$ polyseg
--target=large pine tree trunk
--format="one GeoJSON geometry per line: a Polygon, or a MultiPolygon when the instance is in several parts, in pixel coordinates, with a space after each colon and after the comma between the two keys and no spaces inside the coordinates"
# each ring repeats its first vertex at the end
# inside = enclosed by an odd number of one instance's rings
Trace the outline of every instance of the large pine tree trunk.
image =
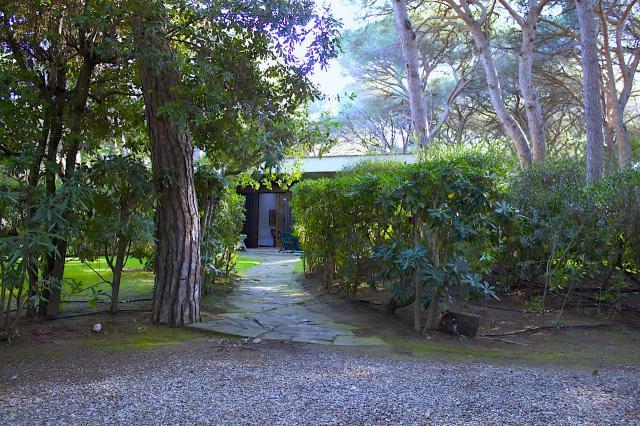
{"type": "Polygon", "coordinates": [[[601,0],[599,3],[599,15],[603,33],[603,56],[605,60],[606,80],[606,87],[605,106],[608,111],[608,115],[610,122],[605,131],[605,138],[607,142],[607,147],[611,148],[612,138],[608,137],[607,130],[612,131],[615,136],[617,150],[618,164],[620,168],[627,168],[631,163],[631,159],[630,138],[624,122],[624,108],[618,96],[618,92],[616,86],[616,78],[613,66],[613,60],[611,56],[611,49],[609,41],[609,34],[608,23],[604,9],[601,0]]]}
{"type": "Polygon", "coordinates": [[[503,96],[500,81],[496,67],[491,53],[489,41],[480,25],[472,21],[468,26],[473,38],[479,57],[484,69],[488,87],[491,102],[499,122],[506,134],[513,142],[521,162],[525,166],[529,166],[532,161],[532,156],[530,147],[525,134],[520,126],[507,109],[503,96]]]}
{"type": "Polygon", "coordinates": [[[590,0],[575,0],[577,14],[580,27],[581,57],[583,76],[583,98],[585,114],[587,143],[586,148],[586,158],[587,182],[594,182],[603,176],[603,164],[604,142],[602,109],[600,97],[600,70],[597,51],[596,25],[590,0]]]}
{"type": "Polygon", "coordinates": [[[153,173],[159,195],[159,203],[156,214],[155,284],[152,319],[153,323],[173,326],[189,324],[200,320],[200,293],[201,287],[200,264],[200,228],[193,172],[193,150],[186,119],[183,115],[172,112],[181,104],[175,91],[180,82],[180,75],[173,60],[175,53],[162,30],[163,26],[154,21],[139,19],[135,33],[136,43],[136,56],[142,84],[150,142],[153,173]]]}
{"type": "Polygon", "coordinates": [[[413,126],[421,146],[426,148],[428,144],[429,136],[426,123],[426,112],[423,89],[423,84],[420,77],[419,66],[419,59],[416,37],[408,14],[405,0],[392,0],[396,26],[401,45],[405,63],[411,114],[413,126]]]}
{"type": "Polygon", "coordinates": [[[546,151],[542,109],[537,93],[533,84],[533,58],[535,31],[537,17],[532,15],[522,29],[522,38],[521,54],[519,62],[519,81],[520,89],[525,105],[528,129],[533,161],[539,162],[543,162],[546,155],[546,151]]]}

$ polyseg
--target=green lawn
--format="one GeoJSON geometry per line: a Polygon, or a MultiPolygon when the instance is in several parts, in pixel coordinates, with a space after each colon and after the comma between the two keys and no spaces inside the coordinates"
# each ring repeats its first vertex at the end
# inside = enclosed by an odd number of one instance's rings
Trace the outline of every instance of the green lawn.
{"type": "MultiPolygon", "coordinates": [[[[67,262],[65,266],[65,279],[80,282],[84,291],[74,293],[70,294],[74,286],[70,283],[65,283],[64,292],[67,297],[71,296],[71,300],[83,300],[91,296],[92,292],[90,288],[110,294],[111,288],[109,284],[104,282],[97,274],[98,273],[106,280],[110,281],[112,277],[111,271],[108,265],[104,259],[100,259],[93,262],[89,262],[89,267],[78,260],[74,259],[67,262]]],[[[151,297],[154,281],[154,277],[152,272],[145,271],[142,264],[136,259],[131,258],[127,263],[123,272],[119,299],[124,300],[151,297]]]]}
{"type": "MultiPolygon", "coordinates": [[[[91,297],[92,293],[91,287],[110,295],[111,290],[110,285],[104,282],[96,273],[100,274],[105,280],[111,280],[112,276],[111,271],[104,259],[90,262],[88,266],[75,259],[68,261],[65,267],[65,279],[80,282],[83,291],[71,293],[74,286],[70,283],[66,283],[64,291],[65,299],[78,300],[85,300],[91,297]]],[[[152,297],[154,278],[153,273],[145,271],[142,264],[136,259],[130,258],[123,272],[120,293],[120,300],[126,300],[152,297]]],[[[249,257],[242,253],[237,254],[237,271],[240,275],[250,268],[261,263],[258,259],[249,257]]]]}
{"type": "Polygon", "coordinates": [[[295,263],[294,268],[293,267],[294,272],[304,272],[304,265],[301,258],[295,263]]]}
{"type": "Polygon", "coordinates": [[[241,253],[237,253],[237,263],[236,268],[238,273],[241,274],[243,273],[251,267],[259,265],[261,262],[260,260],[255,258],[249,257],[241,253]]]}

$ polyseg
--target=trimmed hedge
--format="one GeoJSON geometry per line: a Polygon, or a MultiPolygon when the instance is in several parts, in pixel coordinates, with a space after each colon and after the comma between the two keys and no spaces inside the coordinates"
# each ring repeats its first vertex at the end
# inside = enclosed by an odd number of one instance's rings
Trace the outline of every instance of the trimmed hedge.
{"type": "MultiPolygon", "coordinates": [[[[419,300],[430,306],[427,328],[437,326],[437,317],[443,304],[453,299],[451,291],[454,287],[463,291],[465,298],[476,295],[493,296],[493,288],[480,276],[487,266],[483,255],[494,243],[501,218],[495,211],[495,206],[502,197],[500,186],[505,171],[493,156],[474,152],[467,152],[456,155],[445,155],[412,165],[388,164],[382,169],[379,164],[365,164],[339,174],[335,179],[304,180],[293,188],[292,206],[296,230],[303,246],[306,268],[313,269],[323,265],[328,286],[336,278],[348,292],[353,293],[360,284],[367,283],[373,288],[380,284],[388,288],[397,302],[407,302],[417,294],[419,300]]],[[[420,328],[418,311],[416,311],[416,328],[420,328]]]]}
{"type": "Polygon", "coordinates": [[[293,187],[292,206],[296,232],[301,241],[307,270],[323,270],[327,287],[337,282],[349,296],[363,283],[374,289],[383,286],[390,290],[394,305],[409,304],[417,294],[419,301],[415,313],[418,330],[421,305],[429,305],[426,327],[433,329],[442,310],[456,301],[464,302],[475,297],[496,297],[495,288],[506,291],[517,280],[540,284],[542,309],[548,292],[570,291],[575,283],[599,277],[612,294],[635,280],[638,274],[640,226],[640,171],[632,170],[614,175],[593,186],[584,186],[584,172],[576,162],[550,163],[510,174],[511,164],[492,154],[470,151],[440,154],[412,165],[396,163],[366,163],[339,173],[335,178],[302,181],[293,187]]]}

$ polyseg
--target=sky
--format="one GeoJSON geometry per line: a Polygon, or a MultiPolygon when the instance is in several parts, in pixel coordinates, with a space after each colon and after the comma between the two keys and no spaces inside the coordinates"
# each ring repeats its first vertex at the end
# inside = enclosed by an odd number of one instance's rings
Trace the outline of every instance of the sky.
{"type": "MultiPolygon", "coordinates": [[[[318,69],[313,75],[311,79],[329,99],[329,104],[334,104],[331,100],[344,93],[346,86],[353,81],[344,71],[340,65],[337,59],[332,59],[327,69],[323,70],[318,69]]],[[[334,16],[342,22],[342,30],[352,29],[359,26],[358,18],[359,8],[355,5],[353,0],[316,0],[316,4],[320,7],[324,5],[328,5],[332,11],[334,16]]]]}

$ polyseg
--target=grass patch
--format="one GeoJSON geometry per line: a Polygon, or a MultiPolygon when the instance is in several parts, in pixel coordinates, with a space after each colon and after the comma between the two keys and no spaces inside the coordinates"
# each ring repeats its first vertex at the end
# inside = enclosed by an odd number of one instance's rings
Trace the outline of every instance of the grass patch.
{"type": "MultiPolygon", "coordinates": [[[[112,278],[111,270],[105,260],[101,259],[91,262],[87,265],[76,259],[67,262],[65,266],[65,279],[75,281],[81,283],[82,290],[71,295],[71,299],[83,299],[91,296],[92,292],[89,288],[92,287],[96,290],[100,290],[109,295],[111,291],[110,283],[106,283],[95,273],[97,272],[106,280],[110,281],[112,278]]],[[[123,271],[122,276],[120,294],[120,300],[139,298],[151,297],[154,283],[154,273],[144,270],[144,265],[136,259],[130,258],[123,271]]],[[[73,286],[68,283],[62,288],[65,295],[69,296],[73,286]]]]}
{"type": "MultiPolygon", "coordinates": [[[[91,288],[110,294],[111,290],[110,284],[103,281],[97,273],[101,275],[105,280],[109,281],[113,278],[111,271],[105,260],[101,259],[85,264],[75,258],[67,262],[65,266],[65,279],[79,283],[80,291],[69,283],[65,284],[63,291],[65,297],[74,300],[81,300],[90,298],[92,294],[91,288]]],[[[154,273],[144,270],[144,264],[137,259],[131,258],[123,270],[120,293],[120,300],[143,298],[148,298],[152,297],[154,282],[154,273]]],[[[241,274],[262,262],[258,259],[239,253],[237,257],[237,272],[241,274]]]]}
{"type": "Polygon", "coordinates": [[[335,328],[340,330],[351,331],[355,331],[360,329],[360,327],[354,325],[348,324],[334,323],[330,324],[335,328]]]}
{"type": "Polygon", "coordinates": [[[116,351],[133,350],[142,350],[151,349],[163,346],[178,344],[182,342],[198,338],[202,338],[202,334],[198,332],[182,328],[173,328],[154,326],[140,326],[136,330],[123,332],[116,329],[111,331],[106,330],[107,335],[101,335],[91,336],[79,345],[84,348],[97,348],[116,351]]]}
{"type": "Polygon", "coordinates": [[[493,348],[481,347],[472,339],[447,343],[422,341],[416,339],[397,336],[390,333],[380,333],[379,336],[391,347],[395,350],[409,354],[414,357],[425,360],[444,362],[487,362],[500,365],[524,365],[561,367],[573,369],[587,369],[599,367],[622,365],[638,365],[637,351],[633,350],[629,353],[623,349],[615,353],[603,353],[599,350],[588,348],[577,349],[560,343],[520,347],[511,347],[493,348]],[[539,346],[538,350],[534,346],[539,346]]]}
{"type": "Polygon", "coordinates": [[[238,253],[236,261],[236,269],[238,274],[241,274],[245,272],[249,269],[262,263],[259,259],[247,256],[242,253],[238,253]]]}

